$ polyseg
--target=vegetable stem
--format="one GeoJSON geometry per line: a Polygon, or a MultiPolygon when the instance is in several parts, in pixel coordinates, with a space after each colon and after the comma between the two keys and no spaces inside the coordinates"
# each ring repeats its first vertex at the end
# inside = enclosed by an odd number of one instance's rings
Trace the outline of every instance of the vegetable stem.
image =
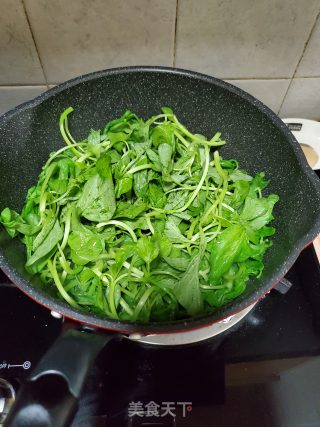
{"type": "Polygon", "coordinates": [[[69,131],[68,127],[68,123],[67,119],[68,115],[74,111],[72,107],[69,107],[61,114],[59,122],[60,130],[62,136],[67,145],[69,145],[76,156],[81,157],[81,153],[75,148],[76,141],[74,141],[69,131]]]}
{"type": "Polygon", "coordinates": [[[48,266],[51,274],[53,278],[55,284],[60,294],[72,307],[76,308],[80,308],[80,307],[69,295],[65,290],[59,278],[59,276],[56,269],[56,256],[55,256],[52,263],[51,259],[48,260],[48,266]]]}
{"type": "Polygon", "coordinates": [[[129,233],[132,238],[134,242],[137,242],[137,238],[134,232],[131,227],[124,223],[124,222],[116,220],[110,220],[110,221],[98,223],[95,227],[99,228],[111,225],[115,225],[118,227],[125,229],[129,233]]]}
{"type": "Polygon", "coordinates": [[[205,147],[205,163],[203,173],[199,182],[196,188],[191,196],[185,205],[178,209],[168,210],[163,210],[164,213],[169,214],[180,213],[186,210],[192,203],[197,196],[205,180],[206,176],[208,172],[210,158],[209,153],[209,151],[207,147],[205,147]]]}

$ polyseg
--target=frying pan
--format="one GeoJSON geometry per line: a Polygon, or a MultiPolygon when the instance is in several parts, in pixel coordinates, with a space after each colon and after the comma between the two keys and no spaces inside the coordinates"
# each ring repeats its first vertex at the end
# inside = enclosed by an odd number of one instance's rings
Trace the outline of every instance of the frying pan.
{"type": "Polygon", "coordinates": [[[227,143],[220,151],[224,157],[237,159],[241,167],[253,174],[263,170],[271,181],[267,191],[280,195],[280,200],[274,210],[276,234],[273,238],[273,246],[268,251],[265,258],[265,268],[261,277],[249,281],[246,290],[239,298],[211,314],[201,315],[190,319],[148,324],[113,320],[72,308],[59,298],[53,289],[45,289],[36,277],[30,277],[24,268],[25,258],[24,248],[18,240],[9,238],[4,231],[0,230],[0,266],[12,281],[24,292],[39,303],[67,318],[93,328],[92,332],[81,332],[71,329],[59,338],[57,342],[33,372],[31,378],[22,391],[8,419],[7,424],[21,426],[25,420],[42,420],[43,424],[31,425],[67,425],[71,418],[88,368],[101,348],[118,334],[102,333],[102,329],[125,333],[169,333],[202,327],[211,324],[242,310],[252,304],[264,295],[282,278],[292,265],[303,248],[313,240],[320,231],[320,185],[317,177],[308,165],[299,145],[284,123],[267,107],[250,95],[227,83],[211,77],[189,71],[159,67],[130,67],[101,71],[76,78],[54,88],[31,101],[17,107],[0,118],[0,210],[7,206],[20,211],[23,204],[27,189],[36,182],[39,173],[49,154],[63,145],[59,132],[58,124],[59,116],[65,108],[71,106],[76,110],[68,123],[74,138],[80,140],[86,137],[91,128],[102,128],[106,122],[120,115],[128,109],[145,119],[159,112],[162,106],[170,106],[179,118],[191,131],[209,136],[220,130],[227,143]]]}

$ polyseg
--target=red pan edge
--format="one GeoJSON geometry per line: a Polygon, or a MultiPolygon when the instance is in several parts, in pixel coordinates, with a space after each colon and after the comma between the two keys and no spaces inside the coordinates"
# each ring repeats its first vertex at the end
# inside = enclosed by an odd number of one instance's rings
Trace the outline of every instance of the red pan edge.
{"type": "MultiPolygon", "coordinates": [[[[264,297],[285,277],[286,272],[283,276],[266,291],[253,302],[249,304],[240,310],[235,311],[234,313],[228,316],[225,316],[212,322],[207,323],[200,326],[196,326],[188,328],[165,332],[156,332],[152,331],[148,332],[142,332],[136,331],[135,334],[140,334],[144,335],[151,334],[169,334],[192,331],[203,328],[208,327],[225,319],[231,316],[235,315],[239,313],[253,304],[257,302],[264,297]]],[[[39,302],[36,298],[32,296],[27,292],[15,284],[21,292],[27,296],[35,302],[40,305],[51,311],[55,311],[63,317],[73,321],[96,329],[100,329],[108,331],[117,332],[125,334],[130,334],[131,332],[127,330],[113,329],[102,326],[98,326],[89,322],[79,320],[69,315],[65,315],[58,312],[42,302],[39,302]]],[[[313,240],[306,244],[303,249],[304,249],[313,244],[313,240]]]]}

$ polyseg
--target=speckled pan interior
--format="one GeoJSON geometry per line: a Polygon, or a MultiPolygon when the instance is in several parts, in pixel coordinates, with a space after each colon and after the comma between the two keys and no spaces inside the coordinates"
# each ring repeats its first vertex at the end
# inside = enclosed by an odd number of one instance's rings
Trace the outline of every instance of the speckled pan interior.
{"type": "Polygon", "coordinates": [[[280,202],[276,205],[274,213],[277,232],[273,239],[274,245],[267,253],[263,275],[258,279],[249,282],[245,293],[234,302],[212,314],[182,321],[144,324],[115,321],[78,311],[68,306],[53,294],[45,291],[37,279],[31,279],[24,269],[25,256],[24,249],[17,239],[11,240],[1,227],[0,234],[0,266],[11,279],[25,292],[42,304],[71,318],[104,328],[124,331],[161,332],[183,330],[209,324],[241,310],[266,293],[289,269],[305,245],[311,242],[320,231],[320,187],[318,178],[309,167],[296,140],[279,118],[258,100],[234,86],[207,76],[183,70],[153,67],[133,67],[101,71],[74,79],[54,88],[33,100],[14,109],[0,118],[0,210],[7,206],[18,210],[22,207],[28,187],[35,183],[42,166],[50,153],[64,145],[59,133],[58,122],[60,114],[66,107],[71,106],[76,110],[68,123],[73,134],[78,140],[86,137],[91,128],[102,128],[107,121],[120,115],[128,108],[144,119],[157,113],[162,106],[170,106],[182,122],[195,132],[210,136],[219,130],[228,143],[220,150],[225,158],[234,158],[251,174],[264,170],[270,180],[269,191],[280,195],[280,202]]]}

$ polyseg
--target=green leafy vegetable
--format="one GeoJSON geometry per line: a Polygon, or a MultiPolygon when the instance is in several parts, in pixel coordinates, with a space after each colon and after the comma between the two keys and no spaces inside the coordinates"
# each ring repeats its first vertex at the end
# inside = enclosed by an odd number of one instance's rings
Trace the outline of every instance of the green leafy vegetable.
{"type": "Polygon", "coordinates": [[[0,221],[11,238],[19,237],[26,247],[26,268],[33,274],[38,274],[45,285],[56,290],[58,296],[66,300],[71,306],[116,319],[146,322],[179,319],[212,311],[234,299],[243,292],[250,277],[262,275],[263,267],[263,255],[271,244],[270,238],[275,232],[275,228],[268,225],[273,219],[273,208],[279,197],[273,194],[263,197],[263,190],[269,185],[262,172],[252,176],[240,168],[236,160],[222,158],[216,148],[225,143],[218,131],[209,139],[202,135],[192,133],[179,121],[170,108],[164,107],[161,113],[144,121],[129,111],[106,124],[103,131],[92,129],[86,139],[76,143],[69,131],[68,118],[73,109],[70,107],[61,114],[59,123],[61,134],[67,146],[50,155],[39,176],[38,182],[28,191],[25,204],[20,214],[6,207],[0,214],[0,221]]]}
{"type": "Polygon", "coordinates": [[[179,303],[186,309],[187,313],[191,316],[198,314],[202,311],[203,305],[203,299],[201,293],[199,275],[199,270],[200,256],[198,255],[191,260],[187,269],[176,284],[174,288],[174,293],[177,298],[179,303]]]}
{"type": "Polygon", "coordinates": [[[58,221],[56,221],[52,229],[44,240],[28,260],[26,264],[26,266],[30,266],[40,259],[41,258],[48,254],[57,244],[62,238],[63,236],[63,232],[58,221]]]}

